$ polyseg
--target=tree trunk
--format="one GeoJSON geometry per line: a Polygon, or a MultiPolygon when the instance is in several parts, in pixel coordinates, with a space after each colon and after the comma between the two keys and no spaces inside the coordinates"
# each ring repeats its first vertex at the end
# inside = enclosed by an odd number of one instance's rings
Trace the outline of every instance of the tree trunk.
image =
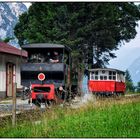
{"type": "Polygon", "coordinates": [[[82,87],[82,83],[84,71],[80,68],[78,68],[78,94],[81,96],[83,96],[84,92],[83,94],[82,87]]]}

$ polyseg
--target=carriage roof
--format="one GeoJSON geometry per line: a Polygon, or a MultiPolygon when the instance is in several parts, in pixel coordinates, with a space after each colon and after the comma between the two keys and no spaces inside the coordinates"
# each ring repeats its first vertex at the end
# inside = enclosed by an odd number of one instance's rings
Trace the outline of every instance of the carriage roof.
{"type": "Polygon", "coordinates": [[[107,71],[114,71],[119,72],[125,74],[125,72],[117,69],[107,68],[97,68],[93,69],[88,69],[89,72],[96,71],[104,70],[107,71]]]}
{"type": "Polygon", "coordinates": [[[64,45],[58,44],[44,43],[35,43],[31,44],[27,44],[20,47],[23,49],[33,48],[31,49],[40,48],[52,48],[57,49],[55,48],[59,49],[63,49],[63,48],[67,50],[67,51],[71,51],[71,48],[68,47],[64,45]]]}

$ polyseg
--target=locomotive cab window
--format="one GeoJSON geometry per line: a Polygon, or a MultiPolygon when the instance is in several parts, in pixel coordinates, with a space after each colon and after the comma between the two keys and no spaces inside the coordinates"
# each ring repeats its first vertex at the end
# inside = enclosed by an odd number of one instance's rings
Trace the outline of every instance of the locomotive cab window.
{"type": "Polygon", "coordinates": [[[63,54],[64,56],[63,52],[63,48],[43,48],[39,49],[41,48],[31,49],[32,48],[28,49],[28,62],[31,63],[62,63],[63,59],[63,54]]]}

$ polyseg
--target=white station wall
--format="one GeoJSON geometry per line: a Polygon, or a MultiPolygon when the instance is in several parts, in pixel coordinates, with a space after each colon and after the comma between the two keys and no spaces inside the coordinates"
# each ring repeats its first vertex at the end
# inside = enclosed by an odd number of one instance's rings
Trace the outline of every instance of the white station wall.
{"type": "Polygon", "coordinates": [[[17,88],[21,88],[21,83],[20,68],[20,64],[21,60],[20,56],[16,56],[5,54],[0,54],[0,92],[2,91],[6,91],[6,63],[10,62],[14,64],[15,64],[16,68],[16,78],[15,82],[17,83],[17,88]]]}
{"type": "Polygon", "coordinates": [[[0,91],[6,91],[6,64],[4,59],[5,59],[4,55],[0,54],[0,91]]]}

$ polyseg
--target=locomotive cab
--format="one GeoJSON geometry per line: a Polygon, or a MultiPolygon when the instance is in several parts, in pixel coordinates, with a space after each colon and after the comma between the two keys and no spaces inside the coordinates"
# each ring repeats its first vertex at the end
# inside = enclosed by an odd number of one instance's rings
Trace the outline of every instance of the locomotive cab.
{"type": "Polygon", "coordinates": [[[107,69],[100,68],[98,69],[90,69],[89,72],[89,78],[88,85],[89,91],[97,95],[109,95],[116,94],[116,95],[120,94],[124,94],[125,92],[125,73],[122,71],[115,69],[105,68],[107,69]]]}

